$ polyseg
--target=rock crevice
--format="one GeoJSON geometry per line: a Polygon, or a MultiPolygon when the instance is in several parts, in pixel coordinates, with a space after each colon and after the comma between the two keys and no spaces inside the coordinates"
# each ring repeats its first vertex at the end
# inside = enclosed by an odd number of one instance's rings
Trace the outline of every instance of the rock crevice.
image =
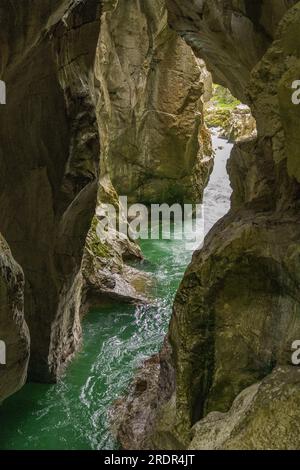
{"type": "Polygon", "coordinates": [[[72,310],[80,308],[80,303],[75,308],[76,298],[70,299],[70,293],[80,267],[86,236],[95,209],[97,190],[99,151],[99,135],[96,116],[97,84],[94,72],[95,58],[100,26],[101,2],[96,0],[73,2],[65,0],[26,1],[22,2],[3,0],[1,4],[0,63],[1,78],[5,81],[7,88],[7,104],[0,107],[0,171],[1,191],[0,195],[1,215],[0,230],[5,237],[17,262],[22,266],[25,276],[25,315],[31,338],[30,376],[35,380],[55,381],[80,344],[79,324],[72,310]]]}
{"type": "MultiPolygon", "coordinates": [[[[300,2],[260,2],[260,8],[250,8],[250,2],[191,1],[187,11],[185,3],[174,0],[167,0],[170,24],[187,42],[199,56],[205,59],[215,81],[229,88],[236,97],[249,104],[257,123],[257,139],[235,144],[228,166],[233,192],[231,210],[211,231],[206,238],[203,248],[195,253],[176,296],[170,327],[165,345],[160,355],[160,372],[157,379],[157,391],[152,401],[154,410],[143,435],[139,436],[138,445],[145,448],[168,449],[190,447],[194,449],[211,448],[299,448],[299,432],[294,439],[294,424],[298,417],[298,410],[293,408],[291,419],[282,433],[270,424],[268,440],[259,433],[248,434],[246,419],[236,431],[234,439],[227,441],[226,435],[236,416],[238,404],[229,412],[235,398],[246,388],[266,377],[265,384],[273,380],[271,373],[276,366],[291,366],[291,344],[300,335],[299,310],[299,187],[297,138],[294,133],[299,121],[299,107],[293,105],[291,85],[298,75],[299,54],[297,29],[300,24],[300,2]],[[214,419],[214,413],[227,413],[228,417],[214,419]],[[224,438],[218,438],[218,429],[224,438]]],[[[252,431],[260,425],[263,403],[267,398],[263,393],[258,395],[251,411],[252,431]]],[[[285,390],[289,381],[288,374],[276,374],[277,386],[285,390]]],[[[272,410],[266,412],[267,423],[272,422],[272,410]]],[[[147,402],[147,390],[139,399],[141,403],[147,402]]],[[[288,398],[283,392],[282,403],[288,407],[288,398]]],[[[299,378],[297,371],[290,371],[298,384],[299,378]]],[[[126,419],[130,424],[130,404],[126,419]]],[[[135,422],[133,418],[130,429],[135,429],[135,422]]],[[[122,444],[123,436],[122,431],[119,436],[122,444]]],[[[125,446],[131,445],[124,439],[125,446]]]]}

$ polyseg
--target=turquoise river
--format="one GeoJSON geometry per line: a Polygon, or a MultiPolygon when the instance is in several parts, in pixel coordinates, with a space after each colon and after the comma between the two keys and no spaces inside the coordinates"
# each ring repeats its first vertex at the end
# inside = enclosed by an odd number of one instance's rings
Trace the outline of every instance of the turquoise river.
{"type": "MultiPolygon", "coordinates": [[[[28,383],[22,390],[6,401],[0,408],[0,449],[75,449],[114,449],[118,445],[109,431],[107,414],[111,404],[125,391],[136,369],[145,358],[157,352],[161,346],[171,316],[172,304],[176,291],[193,252],[185,249],[185,241],[171,240],[148,240],[141,243],[146,262],[141,268],[155,275],[156,281],[153,296],[155,300],[151,306],[136,307],[119,304],[92,311],[84,320],[84,346],[59,383],[54,385],[28,383]]],[[[213,142],[216,155],[214,169],[204,195],[205,221],[205,230],[207,233],[214,223],[228,211],[231,190],[226,170],[226,164],[232,145],[214,135],[213,142]]]]}

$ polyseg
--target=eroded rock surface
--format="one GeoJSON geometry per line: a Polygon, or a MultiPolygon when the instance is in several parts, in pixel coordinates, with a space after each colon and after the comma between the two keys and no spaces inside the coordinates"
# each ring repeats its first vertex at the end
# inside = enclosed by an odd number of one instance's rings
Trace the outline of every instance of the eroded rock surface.
{"type": "Polygon", "coordinates": [[[122,449],[133,450],[147,447],[145,434],[145,430],[149,425],[153,419],[155,409],[158,402],[158,398],[157,394],[158,390],[157,386],[160,372],[160,357],[157,355],[146,360],[136,374],[133,382],[127,395],[119,399],[114,403],[110,413],[111,426],[116,438],[121,445],[122,449]]]}
{"type": "Polygon", "coordinates": [[[213,73],[214,81],[231,90],[233,94],[243,102],[247,102],[245,90],[250,78],[250,73],[259,60],[267,49],[275,35],[278,24],[289,7],[297,3],[297,0],[263,0],[259,1],[249,0],[226,1],[212,0],[192,0],[185,2],[178,0],[166,0],[169,17],[169,22],[172,28],[180,34],[192,48],[197,55],[204,59],[209,69],[213,73]]]}
{"type": "Polygon", "coordinates": [[[103,16],[98,54],[98,76],[102,97],[98,108],[103,156],[101,167],[102,174],[108,173],[118,194],[128,196],[130,201],[145,203],[168,203],[200,200],[212,166],[212,157],[210,137],[203,121],[203,112],[202,95],[209,90],[209,75],[202,61],[198,60],[186,44],[167,24],[167,13],[164,0],[121,1],[115,1],[103,16]]]}
{"type": "Polygon", "coordinates": [[[0,340],[3,347],[3,363],[1,356],[0,365],[0,403],[7,397],[21,388],[26,379],[30,342],[28,329],[24,319],[24,276],[22,270],[13,258],[10,250],[6,242],[0,234],[0,340]]]}
{"type": "MultiPolygon", "coordinates": [[[[117,191],[143,202],[164,202],[200,199],[212,165],[210,136],[203,122],[201,95],[209,92],[209,74],[184,41],[167,27],[167,14],[163,0],[132,2],[105,0],[31,0],[2,0],[0,8],[0,74],[7,87],[7,104],[0,107],[0,195],[1,219],[0,228],[25,275],[25,314],[31,338],[30,378],[40,381],[55,381],[81,344],[81,326],[80,322],[82,289],[86,292],[86,272],[80,270],[86,237],[94,215],[98,189],[100,142],[102,147],[101,176],[111,180],[117,191]]],[[[138,273],[120,262],[119,266],[103,266],[105,259],[96,256],[88,273],[90,285],[107,294],[127,298],[140,296],[139,290],[144,281],[138,273]]],[[[133,257],[141,257],[137,247],[128,240],[112,247],[112,259],[125,258],[130,251],[133,257]]],[[[94,242],[92,230],[88,242],[94,242]]]]}
{"type": "Polygon", "coordinates": [[[77,275],[79,270],[86,236],[95,208],[96,201],[99,152],[99,137],[96,111],[97,91],[95,85],[94,64],[100,26],[101,2],[94,0],[85,1],[55,0],[12,1],[2,0],[0,7],[0,73],[7,86],[7,104],[0,107],[0,197],[1,217],[0,230],[5,237],[15,258],[24,271],[26,281],[25,296],[25,314],[31,337],[31,350],[30,373],[32,378],[39,380],[55,380],[79,346],[81,334],[78,319],[79,300],[77,275]]]}
{"type": "Polygon", "coordinates": [[[238,142],[248,140],[253,140],[257,135],[256,121],[252,115],[251,110],[247,105],[241,103],[232,96],[228,89],[215,85],[212,98],[205,106],[205,121],[209,128],[217,128],[219,136],[223,137],[232,142],[238,142]]]}
{"type": "Polygon", "coordinates": [[[299,449],[300,443],[299,415],[300,385],[300,370],[294,367],[282,367],[275,370],[261,382],[251,386],[238,395],[228,413],[212,413],[195,425],[192,431],[193,436],[189,449],[216,450],[290,450],[299,449]]]}
{"type": "MultiPolygon", "coordinates": [[[[299,152],[296,148],[296,130],[300,116],[300,107],[293,105],[291,85],[299,76],[299,47],[300,2],[248,2],[192,1],[187,11],[185,2],[167,0],[171,24],[193,48],[196,53],[204,57],[215,81],[227,86],[240,99],[250,104],[258,129],[257,140],[236,144],[228,166],[233,191],[231,211],[212,230],[206,238],[203,249],[195,253],[177,294],[166,345],[161,354],[158,384],[159,410],[154,406],[154,416],[146,430],[142,446],[159,449],[188,448],[193,437],[192,429],[199,429],[199,440],[195,437],[193,448],[210,443],[210,448],[242,448],[242,434],[235,439],[219,443],[217,434],[218,424],[206,425],[214,420],[213,416],[203,423],[202,419],[212,412],[225,413],[231,408],[234,400],[244,389],[269,375],[276,366],[288,366],[291,362],[291,343],[300,336],[299,270],[299,152]]],[[[273,409],[270,402],[272,395],[264,391],[272,375],[260,387],[259,398],[250,405],[253,424],[263,411],[261,400],[267,402],[265,413],[269,436],[264,440],[259,433],[256,440],[250,436],[250,427],[244,422],[246,448],[268,447],[273,437],[275,449],[284,433],[283,448],[299,448],[299,442],[294,435],[297,416],[282,417],[276,405],[288,409],[298,386],[289,394],[290,373],[281,375],[278,386],[281,391],[273,409]],[[274,410],[274,424],[283,418],[283,428],[279,429],[271,423],[274,410]]],[[[236,408],[223,418],[229,426],[235,418],[236,408]]],[[[298,377],[297,372],[291,372],[292,376],[298,377]]]]}
{"type": "Polygon", "coordinates": [[[180,203],[184,201],[200,201],[212,167],[212,153],[210,136],[203,119],[203,102],[210,98],[212,86],[211,77],[202,60],[196,58],[192,51],[180,37],[169,28],[164,0],[121,1],[106,1],[104,13],[101,19],[101,32],[97,51],[96,74],[100,84],[100,97],[97,108],[102,152],[100,167],[101,175],[96,216],[88,237],[83,264],[83,271],[86,287],[84,291],[85,303],[99,305],[110,299],[141,301],[145,300],[149,282],[146,275],[126,265],[126,260],[143,259],[137,244],[118,232],[118,227],[111,227],[104,242],[98,239],[97,224],[105,213],[105,204],[111,204],[120,212],[118,195],[127,196],[128,202],[151,203],[180,203]]]}
{"type": "Polygon", "coordinates": [[[111,301],[142,303],[146,302],[152,283],[150,275],[126,264],[134,261],[136,265],[143,260],[143,255],[138,244],[129,239],[128,235],[118,231],[119,214],[126,227],[128,227],[128,222],[120,205],[118,196],[107,175],[106,176],[100,179],[99,186],[97,210],[87,237],[82,264],[82,271],[84,282],[82,305],[82,314],[92,307],[101,307],[105,303],[111,301]],[[108,204],[113,208],[112,214],[107,210],[108,204]]]}

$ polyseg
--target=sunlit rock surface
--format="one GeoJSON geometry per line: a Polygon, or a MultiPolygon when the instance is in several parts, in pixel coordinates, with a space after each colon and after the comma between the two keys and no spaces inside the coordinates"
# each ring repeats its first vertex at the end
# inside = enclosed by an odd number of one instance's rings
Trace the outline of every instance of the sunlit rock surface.
{"type": "MultiPolygon", "coordinates": [[[[209,74],[184,41],[168,28],[166,11],[163,1],[126,2],[89,0],[3,1],[1,2],[0,65],[1,78],[6,84],[7,104],[0,107],[0,145],[1,219],[0,228],[25,276],[25,316],[30,331],[31,347],[29,374],[33,380],[54,382],[81,345],[81,290],[86,287],[84,275],[80,270],[86,237],[94,215],[98,191],[98,173],[110,179],[118,192],[146,202],[164,202],[200,199],[212,165],[210,136],[203,122],[201,97],[203,92],[209,93],[209,74]],[[99,170],[100,146],[102,156],[99,170]]],[[[125,287],[140,286],[144,283],[133,269],[124,266],[125,282],[120,278],[114,290],[117,295],[128,297],[125,287]]],[[[102,289],[101,272],[94,277],[94,287],[102,289]]],[[[125,244],[139,257],[138,248],[127,240],[125,244]]],[[[114,246],[112,258],[117,259],[119,247],[114,246]]],[[[102,270],[94,268],[90,272],[91,276],[102,270]]],[[[115,275],[107,267],[107,276],[115,275]]]]}
{"type": "Polygon", "coordinates": [[[101,31],[97,50],[96,75],[99,82],[100,94],[97,109],[102,153],[100,165],[101,179],[98,194],[98,204],[94,224],[89,233],[83,264],[84,278],[87,284],[84,293],[84,303],[99,305],[111,298],[127,301],[144,300],[149,283],[143,274],[125,264],[126,259],[143,259],[137,245],[111,228],[105,242],[100,241],[96,230],[100,212],[105,213],[104,207],[105,203],[113,204],[119,213],[118,195],[126,196],[129,203],[167,203],[200,202],[213,164],[210,134],[204,123],[203,103],[210,98],[212,89],[211,76],[202,60],[196,58],[189,46],[169,28],[164,0],[142,0],[137,2],[107,1],[101,21],[101,31]],[[135,286],[142,289],[138,293],[135,286]]]}
{"type": "Polygon", "coordinates": [[[98,109],[103,157],[101,161],[102,174],[108,173],[118,194],[127,195],[130,201],[137,201],[143,203],[168,203],[200,200],[212,166],[211,140],[208,131],[204,124],[202,94],[209,93],[210,77],[203,62],[197,59],[190,48],[167,24],[167,13],[164,0],[121,1],[111,3],[111,9],[103,15],[97,60],[97,77],[100,83],[101,98],[98,109]]]}
{"type": "Polygon", "coordinates": [[[247,140],[253,140],[257,135],[256,121],[252,115],[251,110],[247,105],[243,104],[232,96],[229,90],[214,84],[212,97],[205,106],[205,123],[211,128],[218,128],[218,134],[231,142],[239,142],[247,140]]]}
{"type": "MultiPolygon", "coordinates": [[[[241,448],[242,438],[219,444],[217,437],[219,424],[210,419],[209,429],[201,420],[213,412],[227,413],[235,399],[243,390],[266,377],[266,385],[272,377],[268,378],[276,366],[288,366],[291,362],[291,344],[300,334],[299,271],[299,167],[296,130],[300,116],[300,108],[292,104],[291,83],[299,77],[299,50],[300,4],[294,1],[270,2],[241,2],[191,1],[188,6],[176,0],[167,0],[170,25],[206,60],[215,82],[227,86],[237,98],[248,103],[257,122],[258,137],[253,140],[239,143],[234,147],[228,168],[233,190],[231,211],[208,234],[203,249],[195,253],[177,294],[168,335],[160,360],[160,372],[153,414],[141,442],[143,447],[170,449],[188,447],[193,437],[193,448],[199,448],[210,440],[210,448],[241,448]]],[[[265,410],[269,436],[264,441],[259,434],[256,441],[248,436],[245,445],[249,448],[267,448],[273,437],[275,449],[284,431],[283,448],[297,448],[299,443],[294,435],[294,420],[282,417],[284,430],[278,431],[279,411],[275,413],[273,427],[271,403],[265,410]]],[[[282,410],[289,409],[290,397],[283,392],[288,388],[289,374],[282,374],[280,378],[282,410]]],[[[263,400],[271,400],[271,394],[258,393],[252,413],[255,420],[263,406],[263,400]]],[[[229,417],[223,424],[225,435],[232,424],[229,417]]]]}

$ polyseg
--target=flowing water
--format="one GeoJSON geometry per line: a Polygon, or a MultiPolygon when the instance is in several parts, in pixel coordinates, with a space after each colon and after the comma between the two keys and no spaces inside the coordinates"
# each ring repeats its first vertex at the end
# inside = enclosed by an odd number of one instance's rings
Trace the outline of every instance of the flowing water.
{"type": "MultiPolygon", "coordinates": [[[[185,250],[185,241],[172,240],[148,241],[141,242],[146,261],[143,269],[153,274],[156,280],[153,296],[156,300],[152,306],[135,307],[119,304],[92,311],[83,321],[84,341],[83,350],[69,367],[63,379],[57,385],[35,384],[28,383],[22,390],[6,401],[0,408],[0,449],[112,449],[117,446],[110,433],[107,420],[107,412],[113,401],[123,393],[133,376],[141,361],[159,350],[169,323],[174,296],[184,272],[191,259],[192,251],[185,250]]],[[[208,232],[215,222],[228,211],[231,190],[226,170],[226,164],[232,145],[213,134],[213,142],[216,155],[214,169],[204,195],[205,215],[205,231],[208,232]]]]}

